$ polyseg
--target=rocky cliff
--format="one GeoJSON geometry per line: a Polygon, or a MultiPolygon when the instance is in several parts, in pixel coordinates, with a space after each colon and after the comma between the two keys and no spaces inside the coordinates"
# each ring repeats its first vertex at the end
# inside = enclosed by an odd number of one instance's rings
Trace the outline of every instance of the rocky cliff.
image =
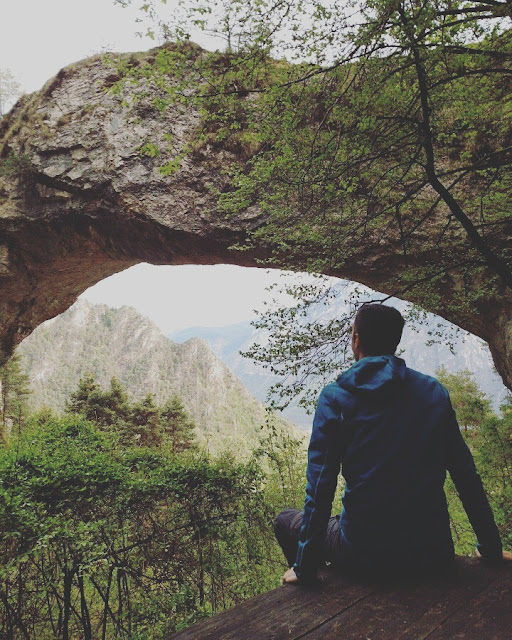
{"type": "MultiPolygon", "coordinates": [[[[39,92],[23,98],[0,124],[0,360],[39,324],[66,309],[84,289],[106,276],[141,261],[159,264],[198,264],[229,263],[256,266],[258,258],[272,255],[273,247],[256,244],[242,253],[229,248],[267,220],[255,203],[227,218],[218,208],[218,194],[230,189],[226,167],[248,160],[223,143],[205,144],[198,153],[189,153],[200,123],[200,115],[191,102],[163,110],[157,107],[177,79],[169,76],[165,87],[161,83],[122,81],[124,70],[153,63],[160,50],[140,54],[97,56],[64,69],[39,92]],[[158,168],[165,164],[174,168],[165,176],[158,168]],[[155,147],[166,149],[158,158],[155,147]]],[[[453,256],[452,246],[462,255],[470,248],[461,231],[441,233],[446,217],[415,230],[414,268],[439,260],[439,272],[434,281],[435,294],[426,300],[412,287],[404,295],[488,341],[498,372],[512,389],[512,294],[495,279],[484,297],[480,294],[491,279],[485,268],[470,276],[451,259],[445,265],[443,256],[453,256]],[[438,231],[448,250],[436,252],[430,241],[438,231]],[[452,304],[455,297],[463,295],[466,305],[452,304]]],[[[330,274],[359,282],[391,294],[408,263],[395,232],[384,226],[378,233],[361,233],[345,260],[328,268],[330,274]]],[[[486,239],[501,251],[510,246],[511,224],[486,229],[486,239]]],[[[189,43],[186,53],[191,61],[207,54],[189,43]]]]}
{"type": "Polygon", "coordinates": [[[32,393],[30,400],[33,409],[46,405],[59,411],[64,409],[69,394],[77,388],[79,379],[87,373],[92,373],[103,388],[107,388],[111,378],[115,376],[127,390],[130,398],[141,399],[149,393],[153,393],[158,404],[162,404],[174,394],[178,394],[197,426],[199,440],[213,452],[222,450],[247,451],[258,442],[258,437],[267,417],[266,409],[250,395],[243,385],[217,357],[203,340],[195,337],[179,345],[166,338],[152,322],[131,308],[112,309],[104,305],[96,305],[80,300],[65,313],[39,326],[18,348],[22,368],[29,376],[32,393]]]}

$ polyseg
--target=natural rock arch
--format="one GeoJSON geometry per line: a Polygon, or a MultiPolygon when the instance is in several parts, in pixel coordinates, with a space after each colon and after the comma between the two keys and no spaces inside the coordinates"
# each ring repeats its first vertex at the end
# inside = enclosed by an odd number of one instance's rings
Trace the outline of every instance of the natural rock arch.
{"type": "MultiPolygon", "coordinates": [[[[228,150],[219,146],[202,148],[200,160],[185,156],[178,172],[166,177],[157,168],[162,162],[140,151],[147,142],[166,145],[165,134],[171,131],[175,153],[190,142],[200,120],[195,110],[158,112],[143,95],[131,106],[120,96],[105,90],[117,80],[114,65],[97,56],[63,70],[40,91],[22,99],[0,125],[0,361],[6,358],[18,343],[40,323],[66,309],[89,286],[111,274],[142,261],[158,264],[207,264],[226,263],[257,267],[257,260],[270,251],[261,245],[247,251],[235,251],[231,245],[245,238],[247,233],[265,222],[256,205],[229,219],[218,210],[216,194],[228,184],[222,169],[238,159],[228,150]]],[[[490,291],[484,305],[475,306],[471,313],[450,308],[452,293],[460,284],[460,274],[452,270],[438,283],[439,301],[429,309],[488,341],[497,370],[512,389],[512,295],[504,288],[490,291]]],[[[402,257],[393,244],[381,236],[372,248],[348,260],[338,275],[386,292],[389,281],[403,269],[402,257]]],[[[141,88],[134,84],[124,89],[136,94],[141,88]]],[[[407,299],[417,301],[413,289],[407,299]]]]}

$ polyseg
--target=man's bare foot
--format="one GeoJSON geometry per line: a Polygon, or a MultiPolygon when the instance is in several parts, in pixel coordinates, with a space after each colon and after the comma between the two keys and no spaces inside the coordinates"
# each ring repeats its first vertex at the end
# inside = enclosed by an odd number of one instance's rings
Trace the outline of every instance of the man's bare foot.
{"type": "MultiPolygon", "coordinates": [[[[512,560],[512,552],[510,551],[504,551],[502,552],[503,556],[503,560],[508,562],[512,560]]],[[[479,558],[482,558],[482,556],[478,549],[475,549],[475,556],[479,558]]]]}
{"type": "Polygon", "coordinates": [[[298,579],[293,568],[293,567],[288,569],[285,573],[282,578],[282,583],[283,585],[289,583],[298,583],[298,579]]]}

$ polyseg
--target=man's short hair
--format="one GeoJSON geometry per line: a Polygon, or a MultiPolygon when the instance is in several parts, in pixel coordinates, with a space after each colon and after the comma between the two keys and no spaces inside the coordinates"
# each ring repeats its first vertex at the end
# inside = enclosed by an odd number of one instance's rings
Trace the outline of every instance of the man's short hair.
{"type": "Polygon", "coordinates": [[[360,348],[365,356],[383,355],[394,354],[401,339],[403,328],[405,323],[403,317],[397,309],[379,304],[365,304],[357,311],[354,321],[354,331],[358,334],[360,348]]]}

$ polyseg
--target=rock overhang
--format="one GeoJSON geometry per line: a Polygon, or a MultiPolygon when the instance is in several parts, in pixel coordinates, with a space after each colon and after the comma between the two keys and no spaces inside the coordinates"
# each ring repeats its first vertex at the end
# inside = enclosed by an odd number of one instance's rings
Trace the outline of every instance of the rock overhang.
{"type": "MultiPolygon", "coordinates": [[[[152,63],[162,49],[144,53],[97,56],[64,69],[39,92],[22,98],[0,124],[0,161],[5,169],[0,172],[0,289],[1,351],[3,359],[36,325],[68,308],[82,291],[104,277],[142,261],[158,264],[207,264],[228,263],[254,267],[273,255],[273,247],[254,240],[243,252],[233,249],[267,221],[256,201],[234,215],[227,215],[219,206],[218,195],[230,190],[229,166],[245,161],[228,144],[193,144],[202,118],[193,104],[158,110],[154,102],[163,88],[128,80],[120,86],[120,67],[152,63]],[[171,172],[162,171],[171,162],[171,172]]],[[[439,301],[428,309],[489,341],[498,371],[510,387],[512,380],[512,322],[510,316],[511,295],[503,288],[495,288],[485,301],[468,310],[451,309],[450,296],[461,279],[454,270],[438,281],[439,301]]],[[[404,270],[403,257],[393,240],[380,236],[364,254],[356,253],[331,275],[349,278],[385,292],[390,291],[390,282],[404,270]]],[[[194,45],[188,45],[192,56],[207,55],[194,45]]],[[[417,301],[416,293],[411,289],[408,300],[417,301]]],[[[273,266],[284,266],[278,259],[273,266]]]]}

